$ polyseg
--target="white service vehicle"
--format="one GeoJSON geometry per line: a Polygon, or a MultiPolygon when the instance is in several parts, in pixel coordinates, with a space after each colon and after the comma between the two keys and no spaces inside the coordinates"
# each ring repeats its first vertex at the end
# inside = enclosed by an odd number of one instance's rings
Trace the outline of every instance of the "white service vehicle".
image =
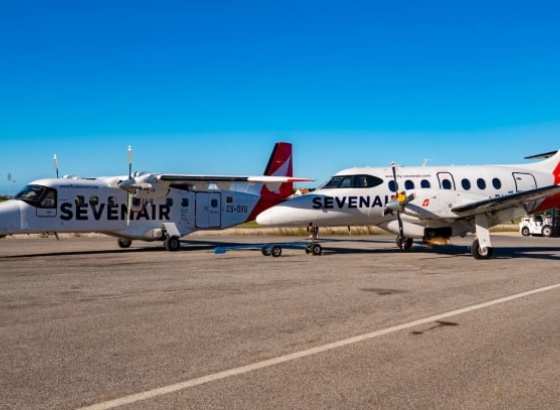
{"type": "Polygon", "coordinates": [[[537,215],[532,216],[524,216],[519,224],[520,233],[524,236],[537,235],[541,235],[549,238],[552,234],[552,222],[550,218],[537,215]]]}

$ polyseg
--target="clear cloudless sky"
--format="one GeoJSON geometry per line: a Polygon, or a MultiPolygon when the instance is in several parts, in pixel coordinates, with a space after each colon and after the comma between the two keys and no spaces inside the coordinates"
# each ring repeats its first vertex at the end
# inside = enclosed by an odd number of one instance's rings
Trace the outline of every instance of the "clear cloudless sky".
{"type": "Polygon", "coordinates": [[[57,154],[61,174],[92,176],[127,174],[126,149],[129,144],[134,148],[134,169],[154,172],[255,175],[262,173],[275,140],[293,142],[295,175],[315,178],[318,185],[340,169],[362,165],[385,166],[394,161],[403,165],[420,165],[425,158],[433,165],[524,162],[524,156],[560,149],[560,2],[551,0],[387,1],[332,0],[232,1],[104,0],[88,1],[3,1],[0,6],[0,193],[13,193],[35,178],[54,177],[53,154],[57,154]]]}

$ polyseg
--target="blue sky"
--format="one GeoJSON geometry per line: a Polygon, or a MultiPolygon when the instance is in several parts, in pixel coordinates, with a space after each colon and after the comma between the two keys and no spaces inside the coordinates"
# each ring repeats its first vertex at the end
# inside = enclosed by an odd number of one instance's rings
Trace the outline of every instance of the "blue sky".
{"type": "Polygon", "coordinates": [[[157,172],[223,174],[260,174],[275,140],[293,142],[295,174],[323,181],[340,169],[358,165],[419,164],[428,157],[431,164],[517,163],[526,155],[560,149],[560,3],[553,1],[328,1],[132,1],[25,1],[1,3],[0,17],[0,193],[17,190],[33,179],[54,176],[52,156],[57,153],[61,173],[87,176],[126,174],[126,146],[134,148],[134,169],[157,172]],[[12,184],[7,183],[7,174],[12,173],[12,184]]]}

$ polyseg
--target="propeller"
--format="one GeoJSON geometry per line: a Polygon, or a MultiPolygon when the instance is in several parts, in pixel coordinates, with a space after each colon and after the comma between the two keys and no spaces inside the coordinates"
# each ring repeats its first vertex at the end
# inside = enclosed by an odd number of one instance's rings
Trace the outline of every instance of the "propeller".
{"type": "Polygon", "coordinates": [[[411,201],[415,198],[414,194],[409,195],[407,196],[405,191],[399,192],[396,171],[396,165],[393,161],[391,165],[395,190],[395,199],[388,202],[384,211],[384,214],[392,213],[392,210],[396,212],[397,219],[399,231],[399,237],[397,238],[397,242],[401,248],[403,247],[405,242],[403,222],[402,223],[401,213],[403,210],[405,205],[411,201]]]}
{"type": "MultiPolygon", "coordinates": [[[[396,171],[396,164],[392,161],[391,165],[394,183],[395,187],[396,199],[399,204],[399,206],[401,202],[399,196],[402,195],[406,197],[404,193],[399,193],[396,171]]],[[[401,216],[399,210],[397,210],[397,218],[399,230],[399,235],[402,240],[404,240],[404,230],[401,216]]]]}
{"type": "Polygon", "coordinates": [[[53,160],[54,166],[56,173],[56,178],[59,178],[59,173],[58,162],[56,154],[53,155],[53,160]]]}
{"type": "MultiPolygon", "coordinates": [[[[133,181],[132,176],[132,160],[133,158],[132,147],[129,145],[127,149],[128,171],[129,169],[128,175],[128,179],[129,181],[133,181]]],[[[132,207],[132,195],[130,191],[127,191],[127,226],[129,226],[130,222],[130,218],[132,207]]]]}

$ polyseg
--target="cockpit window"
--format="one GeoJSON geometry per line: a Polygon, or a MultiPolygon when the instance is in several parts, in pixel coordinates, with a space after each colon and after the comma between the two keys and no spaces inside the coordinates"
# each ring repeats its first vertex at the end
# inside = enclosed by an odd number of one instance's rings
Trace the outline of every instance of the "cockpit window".
{"type": "Polygon", "coordinates": [[[333,177],[322,187],[323,189],[330,188],[371,188],[379,185],[384,182],[379,178],[371,175],[338,175],[333,177]]]}
{"type": "Polygon", "coordinates": [[[16,195],[15,199],[21,200],[33,206],[43,208],[56,208],[57,195],[55,189],[39,185],[27,185],[16,195]]]}
{"type": "Polygon", "coordinates": [[[40,202],[39,207],[42,208],[56,208],[56,190],[52,189],[47,188],[47,189],[40,202]]]}

